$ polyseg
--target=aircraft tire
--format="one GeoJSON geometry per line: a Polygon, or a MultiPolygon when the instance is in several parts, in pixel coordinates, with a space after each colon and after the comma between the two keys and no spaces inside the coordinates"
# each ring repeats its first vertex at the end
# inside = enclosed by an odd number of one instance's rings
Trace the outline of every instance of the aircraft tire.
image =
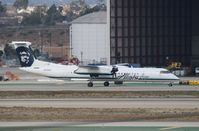
{"type": "Polygon", "coordinates": [[[90,82],[86,85],[89,87],[93,87],[93,83],[91,82],[90,82]]]}
{"type": "Polygon", "coordinates": [[[104,86],[107,86],[105,87],[109,86],[109,82],[107,81],[105,81],[104,84],[104,86]]]}
{"type": "Polygon", "coordinates": [[[168,86],[171,87],[174,85],[171,83],[169,83],[168,86]]]}

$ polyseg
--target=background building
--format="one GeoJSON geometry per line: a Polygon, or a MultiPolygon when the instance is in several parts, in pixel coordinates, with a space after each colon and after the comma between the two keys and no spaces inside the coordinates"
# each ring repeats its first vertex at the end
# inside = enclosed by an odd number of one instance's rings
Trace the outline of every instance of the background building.
{"type": "Polygon", "coordinates": [[[194,19],[192,11],[195,9],[198,10],[196,5],[198,5],[196,0],[109,0],[108,3],[111,6],[108,6],[110,11],[110,46],[111,64],[127,62],[132,63],[139,63],[143,66],[165,66],[170,61],[177,61],[182,62],[183,66],[190,66],[193,62],[193,52],[195,57],[194,64],[195,66],[199,65],[197,62],[198,52],[192,50],[198,48],[199,37],[196,37],[199,31],[195,31],[196,35],[193,42],[193,35],[192,27],[194,19]]]}
{"type": "Polygon", "coordinates": [[[191,65],[193,68],[194,69],[195,67],[199,67],[199,7],[198,9],[199,5],[199,1],[197,0],[192,0],[192,50],[191,65]]]}
{"type": "Polygon", "coordinates": [[[71,37],[70,41],[71,47],[71,55],[72,55],[78,58],[83,64],[96,63],[100,63],[109,64],[110,58],[110,50],[107,37],[108,35],[108,31],[107,33],[108,28],[107,23],[107,13],[103,11],[99,12],[97,12],[86,15],[78,18],[72,22],[71,29],[71,37]]]}

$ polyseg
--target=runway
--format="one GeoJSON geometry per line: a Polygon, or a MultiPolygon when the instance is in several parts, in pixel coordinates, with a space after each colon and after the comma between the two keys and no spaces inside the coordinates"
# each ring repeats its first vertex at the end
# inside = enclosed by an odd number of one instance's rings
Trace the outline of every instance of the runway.
{"type": "Polygon", "coordinates": [[[87,81],[55,81],[48,80],[44,81],[28,80],[23,80],[18,81],[14,81],[4,82],[0,82],[0,91],[199,91],[199,86],[195,86],[183,85],[175,84],[171,87],[170,88],[167,84],[155,83],[140,83],[126,82],[122,85],[116,85],[112,83],[111,83],[109,87],[104,87],[102,82],[96,82],[94,86],[95,87],[87,87],[87,81]]]}
{"type": "Polygon", "coordinates": [[[50,99],[1,99],[0,102],[0,107],[41,107],[68,108],[172,108],[177,108],[190,109],[199,108],[199,98],[72,98],[56,99],[52,99],[48,98],[50,99]]]}

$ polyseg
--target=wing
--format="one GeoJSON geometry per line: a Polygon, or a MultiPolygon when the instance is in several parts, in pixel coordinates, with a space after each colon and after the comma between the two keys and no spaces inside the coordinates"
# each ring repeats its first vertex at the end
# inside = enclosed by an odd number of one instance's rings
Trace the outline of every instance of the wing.
{"type": "Polygon", "coordinates": [[[112,75],[112,71],[111,73],[112,69],[112,67],[108,66],[79,66],[79,68],[73,72],[77,73],[75,74],[81,74],[93,76],[106,75],[112,75]]]}

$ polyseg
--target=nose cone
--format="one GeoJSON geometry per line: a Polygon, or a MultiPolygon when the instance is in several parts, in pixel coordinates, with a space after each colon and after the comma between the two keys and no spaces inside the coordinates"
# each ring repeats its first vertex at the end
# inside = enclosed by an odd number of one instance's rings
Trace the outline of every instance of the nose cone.
{"type": "Polygon", "coordinates": [[[180,80],[180,78],[173,74],[171,75],[173,76],[171,76],[173,80],[180,80]]]}

